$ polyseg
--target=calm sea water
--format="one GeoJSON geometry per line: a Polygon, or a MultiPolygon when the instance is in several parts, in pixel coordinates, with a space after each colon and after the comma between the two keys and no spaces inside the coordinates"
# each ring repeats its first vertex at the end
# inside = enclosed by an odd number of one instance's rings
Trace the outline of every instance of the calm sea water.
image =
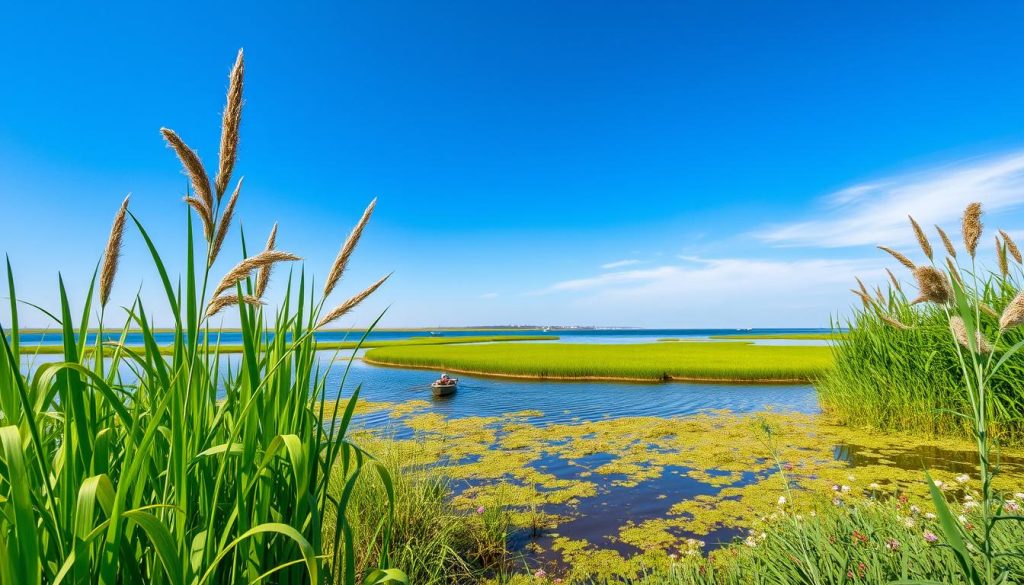
{"type": "MultiPolygon", "coordinates": [[[[550,335],[559,336],[561,341],[584,343],[612,343],[651,342],[661,338],[699,339],[715,335],[800,333],[827,333],[829,329],[753,329],[749,330],[727,329],[573,329],[545,331],[541,329],[498,329],[494,330],[441,330],[437,332],[441,337],[550,335]]],[[[368,340],[396,340],[432,336],[428,330],[380,330],[369,333],[368,340]]],[[[46,333],[25,333],[19,336],[22,343],[28,345],[58,345],[62,343],[60,331],[56,329],[46,333]]],[[[321,332],[316,335],[318,340],[331,342],[344,341],[357,341],[363,336],[363,330],[321,332]]],[[[225,331],[211,336],[211,342],[219,340],[223,345],[241,344],[240,332],[225,331]]],[[[173,340],[173,332],[159,332],[154,334],[158,344],[170,344],[173,340]]],[[[126,338],[127,345],[142,345],[141,333],[129,333],[126,338]]],[[[120,339],[119,332],[104,333],[104,340],[116,341],[120,339]]],[[[96,334],[91,332],[88,336],[88,344],[94,343],[96,334]]]]}

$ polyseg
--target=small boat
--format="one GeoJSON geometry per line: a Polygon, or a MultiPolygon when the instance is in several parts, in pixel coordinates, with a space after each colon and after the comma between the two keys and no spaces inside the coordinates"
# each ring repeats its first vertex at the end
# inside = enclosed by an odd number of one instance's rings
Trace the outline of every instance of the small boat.
{"type": "Polygon", "coordinates": [[[458,378],[449,378],[446,383],[439,379],[431,384],[432,391],[434,396],[442,397],[443,396],[448,396],[455,393],[457,386],[458,378]]]}

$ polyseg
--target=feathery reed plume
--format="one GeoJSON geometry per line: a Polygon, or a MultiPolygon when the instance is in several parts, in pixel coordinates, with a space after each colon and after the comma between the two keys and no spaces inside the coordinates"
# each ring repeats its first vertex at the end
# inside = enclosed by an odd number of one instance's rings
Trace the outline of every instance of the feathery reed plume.
{"type": "Polygon", "coordinates": [[[878,248],[888,253],[910,270],[914,270],[916,267],[914,263],[905,256],[899,252],[895,250],[885,246],[878,246],[878,248]]]}
{"type": "Polygon", "coordinates": [[[1005,243],[1007,249],[1014,259],[1019,264],[1024,264],[1024,259],[1019,248],[1009,234],[1003,230],[999,230],[1005,243]]]}
{"type": "Polygon", "coordinates": [[[1000,329],[1004,331],[1011,328],[1024,325],[1024,291],[1020,291],[1015,297],[1007,306],[1000,318],[999,323],[1000,329]]]}
{"type": "Polygon", "coordinates": [[[929,301],[938,304],[946,304],[952,299],[953,293],[948,279],[942,272],[930,266],[922,266],[915,269],[913,274],[918,283],[920,296],[911,303],[914,304],[925,301],[929,301]]]}
{"type": "Polygon", "coordinates": [[[998,319],[1000,316],[998,312],[993,308],[985,303],[982,302],[978,304],[980,311],[990,316],[998,319]]]}
{"type": "Polygon", "coordinates": [[[130,195],[127,195],[124,200],[113,222],[104,253],[104,258],[100,276],[100,295],[101,307],[105,307],[108,302],[114,279],[116,275],[121,251],[126,216],[130,195]]]}
{"type": "Polygon", "coordinates": [[[230,81],[225,109],[223,113],[222,130],[219,155],[219,166],[217,175],[215,179],[215,188],[218,204],[226,191],[229,182],[236,162],[242,109],[242,102],[244,71],[244,52],[240,49],[229,77],[230,81]]]}
{"type": "Polygon", "coordinates": [[[902,291],[901,285],[898,279],[890,269],[887,268],[885,269],[889,276],[892,283],[897,291],[902,291]]]}
{"type": "Polygon", "coordinates": [[[1009,275],[1009,269],[1007,248],[1005,244],[1000,240],[999,236],[995,236],[995,245],[996,247],[998,264],[1001,275],[1005,277],[1009,275]]]}
{"type": "Polygon", "coordinates": [[[963,288],[964,284],[959,272],[958,266],[954,262],[952,259],[947,257],[946,262],[953,279],[963,288]]]}
{"type": "Polygon", "coordinates": [[[882,321],[899,330],[907,330],[911,329],[911,327],[892,317],[880,313],[879,317],[882,321]]]}
{"type": "Polygon", "coordinates": [[[290,253],[276,250],[266,250],[254,256],[245,259],[240,262],[229,271],[224,276],[213,293],[214,298],[219,295],[250,275],[253,270],[265,266],[282,261],[294,261],[301,260],[301,258],[290,253]]]}
{"type": "Polygon", "coordinates": [[[315,329],[319,329],[343,316],[355,307],[379,288],[392,274],[389,273],[361,292],[342,303],[328,313],[316,324],[315,329]]]}
{"type": "Polygon", "coordinates": [[[860,291],[865,295],[868,296],[870,294],[867,288],[859,277],[855,277],[855,279],[859,286],[860,291]]]}
{"type": "MultiPolygon", "coordinates": [[[[958,316],[953,316],[950,320],[950,326],[956,340],[964,347],[970,349],[967,328],[962,318],[958,316]]],[[[993,349],[990,343],[984,337],[980,330],[975,332],[975,352],[983,354],[991,353],[993,349]]]]}
{"type": "Polygon", "coordinates": [[[951,257],[956,258],[956,250],[952,242],[944,230],[939,226],[935,224],[935,228],[939,235],[942,241],[947,252],[951,257]]]}
{"type": "Polygon", "coordinates": [[[912,216],[908,215],[908,218],[911,223],[920,247],[929,260],[933,260],[933,249],[927,237],[921,227],[912,216]]]}
{"type": "Polygon", "coordinates": [[[235,189],[225,208],[221,217],[219,223],[210,251],[208,262],[208,267],[212,266],[219,254],[230,226],[232,220],[235,207],[240,191],[244,177],[239,179],[235,189]]]}
{"type": "Polygon", "coordinates": [[[882,291],[880,287],[875,287],[875,294],[880,304],[885,305],[889,303],[882,291]]]}
{"type": "Polygon", "coordinates": [[[868,309],[872,307],[873,301],[870,296],[866,294],[866,293],[856,289],[850,289],[851,292],[860,298],[865,308],[868,309]]]}
{"type": "Polygon", "coordinates": [[[970,256],[974,258],[976,254],[977,246],[983,231],[983,225],[981,221],[982,209],[980,202],[973,202],[966,207],[962,221],[962,233],[965,246],[970,256]]]}
{"type": "Polygon", "coordinates": [[[204,236],[207,242],[212,241],[213,233],[213,225],[212,210],[208,208],[203,201],[195,197],[188,196],[183,199],[197,214],[200,218],[203,228],[204,236]]]}
{"type": "Polygon", "coordinates": [[[187,146],[173,130],[166,128],[161,128],[161,132],[171,148],[175,151],[179,159],[183,165],[192,183],[195,192],[200,200],[205,204],[208,209],[212,210],[214,206],[213,198],[211,192],[209,178],[198,156],[191,148],[187,146]]]}
{"type": "Polygon", "coordinates": [[[341,279],[350,257],[357,245],[362,233],[370,218],[375,207],[377,199],[375,197],[367,207],[359,221],[351,232],[341,248],[331,268],[325,283],[323,295],[326,298],[341,279]]]}
{"type": "MultiPolygon", "coordinates": [[[[262,298],[269,283],[273,265],[271,264],[260,268],[257,275],[255,294],[256,298],[262,298]]],[[[276,221],[266,242],[265,251],[273,250],[276,244],[276,236],[278,225],[276,221]]]]}
{"type": "MultiPolygon", "coordinates": [[[[215,297],[208,303],[206,314],[207,318],[211,317],[226,307],[239,304],[239,297],[235,294],[228,294],[215,297]]],[[[266,303],[254,296],[244,295],[241,300],[243,303],[255,306],[260,306],[266,303]]]]}

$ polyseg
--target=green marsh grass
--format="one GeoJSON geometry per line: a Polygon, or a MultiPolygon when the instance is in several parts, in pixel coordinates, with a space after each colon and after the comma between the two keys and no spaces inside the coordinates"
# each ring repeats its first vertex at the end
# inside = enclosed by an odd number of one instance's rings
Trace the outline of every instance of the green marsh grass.
{"type": "Polygon", "coordinates": [[[612,379],[655,381],[674,379],[757,382],[800,382],[815,379],[825,373],[832,364],[831,350],[825,347],[760,346],[747,343],[695,342],[682,344],[664,343],[640,344],[559,344],[541,343],[517,344],[500,343],[470,346],[377,348],[368,351],[363,359],[369,363],[506,376],[579,379],[612,379]]]}
{"type": "MultiPolygon", "coordinates": [[[[848,331],[835,342],[835,367],[816,383],[823,408],[844,422],[853,425],[914,431],[934,435],[971,436],[973,422],[960,415],[969,404],[970,395],[963,381],[962,356],[957,344],[950,342],[950,307],[932,303],[914,303],[917,293],[907,282],[891,281],[883,288],[869,292],[865,286],[854,291],[863,304],[844,325],[848,331]]],[[[960,281],[965,304],[972,308],[970,317],[985,338],[998,341],[999,368],[988,372],[986,382],[990,413],[995,429],[1005,441],[1020,444],[1024,439],[1024,355],[1010,350],[1024,340],[1024,330],[1015,327],[1000,332],[999,317],[1010,306],[1022,285],[1020,264],[1013,261],[1005,273],[986,270],[961,250],[958,259],[948,258],[956,274],[944,260],[935,262],[949,282],[960,281]]]]}
{"type": "MultiPolygon", "coordinates": [[[[213,182],[193,151],[171,130],[162,130],[193,183],[187,202],[201,222],[202,236],[197,247],[190,218],[182,237],[187,259],[182,277],[170,274],[141,222],[123,206],[117,214],[102,263],[75,316],[62,280],[58,278],[59,309],[48,314],[62,335],[62,360],[23,370],[24,348],[19,345],[19,302],[11,262],[6,263],[11,319],[0,331],[0,583],[26,585],[45,583],[150,583],[203,585],[213,583],[319,583],[334,574],[345,584],[407,581],[402,573],[390,568],[389,545],[394,494],[388,470],[345,437],[358,388],[343,402],[339,388],[327,388],[327,372],[321,367],[313,331],[329,298],[316,292],[302,272],[281,283],[287,293],[275,313],[264,309],[252,276],[266,280],[274,263],[295,258],[272,247],[241,259],[221,280],[222,296],[214,296],[211,279],[225,270],[216,260],[229,228],[240,185],[223,206],[222,199],[233,171],[241,112],[242,52],[232,71],[222,130],[221,155],[213,182]],[[102,327],[115,308],[107,305],[125,232],[139,235],[165,292],[166,310],[173,319],[173,343],[169,355],[159,351],[151,327],[153,301],[138,298],[116,313],[117,320],[141,331],[145,347],[137,350],[116,342],[86,347],[86,330],[102,327]],[[387,511],[377,526],[381,541],[375,565],[357,564],[352,525],[358,522],[349,506],[353,485],[369,473],[382,485],[381,506],[387,511]],[[209,314],[216,308],[238,312],[243,352],[235,370],[223,366],[219,347],[201,341],[210,330],[209,314]],[[333,411],[344,410],[347,415],[326,422],[322,405],[328,392],[338,392],[333,411]],[[337,519],[330,534],[322,532],[328,517],[337,519]],[[348,479],[341,484],[331,482],[338,473],[348,479]]],[[[377,284],[352,298],[365,298],[377,284]]]]}

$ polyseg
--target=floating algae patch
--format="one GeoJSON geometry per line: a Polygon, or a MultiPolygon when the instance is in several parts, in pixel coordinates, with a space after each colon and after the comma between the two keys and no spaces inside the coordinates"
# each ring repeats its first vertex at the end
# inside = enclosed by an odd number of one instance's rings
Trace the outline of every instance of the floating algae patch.
{"type": "MultiPolygon", "coordinates": [[[[931,508],[921,466],[925,461],[935,478],[953,486],[958,473],[971,475],[966,489],[978,489],[975,465],[963,456],[970,444],[876,433],[834,425],[820,415],[772,413],[737,415],[721,412],[680,417],[632,417],[556,422],[533,410],[503,415],[454,418],[415,410],[397,422],[408,429],[407,441],[416,442],[418,463],[436,463],[451,480],[454,504],[468,513],[482,506],[507,508],[516,530],[510,541],[536,563],[550,563],[561,572],[600,569],[591,574],[622,575],[663,562],[669,554],[689,554],[696,550],[710,550],[746,534],[746,530],[778,512],[808,513],[823,506],[845,505],[858,499],[903,495],[926,509],[931,508]]],[[[1003,452],[1003,474],[997,478],[997,489],[1020,491],[1024,483],[1024,461],[1019,453],[1003,452]]]]}

